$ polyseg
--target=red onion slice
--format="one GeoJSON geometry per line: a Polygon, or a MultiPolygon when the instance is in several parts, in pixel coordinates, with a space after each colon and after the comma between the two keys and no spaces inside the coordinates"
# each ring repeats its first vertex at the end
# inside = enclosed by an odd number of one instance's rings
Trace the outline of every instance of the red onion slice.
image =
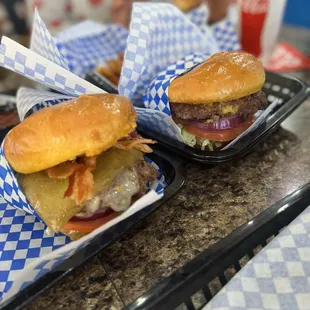
{"type": "Polygon", "coordinates": [[[237,127],[245,121],[244,117],[239,115],[237,116],[232,116],[221,118],[211,123],[207,123],[206,124],[204,120],[184,120],[180,119],[174,120],[178,123],[191,125],[201,129],[209,131],[222,130],[227,130],[232,129],[237,127]]]}
{"type": "Polygon", "coordinates": [[[111,208],[107,208],[109,209],[102,210],[102,212],[97,212],[92,215],[88,217],[82,217],[84,216],[78,217],[80,216],[75,216],[70,219],[71,222],[82,221],[90,221],[94,220],[108,216],[114,212],[111,208]]]}

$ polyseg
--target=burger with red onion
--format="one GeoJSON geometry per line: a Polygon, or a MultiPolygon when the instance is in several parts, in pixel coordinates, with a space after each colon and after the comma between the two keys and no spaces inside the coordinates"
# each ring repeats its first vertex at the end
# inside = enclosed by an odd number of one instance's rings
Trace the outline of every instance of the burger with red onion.
{"type": "Polygon", "coordinates": [[[135,132],[136,124],[136,113],[130,101],[121,96],[109,94],[83,95],[76,99],[43,109],[30,116],[10,131],[4,141],[4,151],[6,158],[12,167],[17,173],[17,178],[28,200],[38,214],[47,225],[49,229],[55,232],[62,232],[74,239],[78,238],[92,231],[127,210],[135,200],[145,193],[148,183],[157,178],[157,171],[148,163],[144,159],[143,153],[147,153],[152,151],[147,144],[155,141],[144,139],[135,132]]]}
{"type": "Polygon", "coordinates": [[[218,150],[226,145],[250,127],[255,120],[254,115],[258,110],[263,110],[266,105],[266,97],[262,90],[265,79],[265,72],[261,62],[253,56],[245,52],[237,51],[239,52],[224,52],[213,55],[207,60],[186,73],[173,80],[168,89],[168,94],[172,116],[173,120],[178,124],[181,130],[185,143],[191,146],[211,151],[218,150]]]}

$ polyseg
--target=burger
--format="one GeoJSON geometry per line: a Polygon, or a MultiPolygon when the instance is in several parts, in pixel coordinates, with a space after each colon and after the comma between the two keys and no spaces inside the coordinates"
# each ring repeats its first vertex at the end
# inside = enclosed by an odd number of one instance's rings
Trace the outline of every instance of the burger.
{"type": "Polygon", "coordinates": [[[183,137],[186,144],[205,150],[213,151],[222,148],[250,127],[255,119],[254,115],[257,111],[265,108],[267,100],[265,95],[262,90],[265,79],[265,72],[262,63],[252,55],[241,51],[236,52],[224,52],[215,54],[205,61],[184,74],[173,80],[169,86],[168,93],[172,117],[175,123],[179,125],[183,137]]]}
{"type": "Polygon", "coordinates": [[[201,5],[202,1],[203,0],[173,0],[173,4],[177,7],[182,11],[185,13],[190,11],[196,8],[200,5],[201,5]]]}
{"type": "Polygon", "coordinates": [[[43,109],[30,116],[10,131],[4,140],[4,153],[13,170],[17,173],[17,178],[25,195],[30,203],[41,218],[47,225],[49,231],[65,233],[74,240],[90,232],[114,218],[129,208],[131,204],[145,193],[149,182],[157,178],[157,171],[148,163],[144,159],[144,154],[153,151],[147,144],[155,141],[144,139],[135,132],[136,124],[136,113],[130,101],[121,96],[108,94],[83,95],[76,99],[43,109]]]}

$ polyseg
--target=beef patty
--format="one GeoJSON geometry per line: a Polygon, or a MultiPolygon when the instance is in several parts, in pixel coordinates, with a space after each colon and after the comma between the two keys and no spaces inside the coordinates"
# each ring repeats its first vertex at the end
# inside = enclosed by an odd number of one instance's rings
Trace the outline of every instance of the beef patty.
{"type": "Polygon", "coordinates": [[[262,90],[251,95],[237,99],[225,102],[217,102],[209,104],[196,104],[176,103],[170,102],[170,106],[172,115],[180,119],[189,120],[200,120],[215,119],[235,115],[241,115],[245,117],[255,114],[259,110],[264,108],[267,102],[266,97],[262,90]]]}
{"type": "Polygon", "coordinates": [[[147,187],[148,183],[156,179],[158,175],[158,173],[156,169],[149,163],[148,163],[145,161],[140,161],[136,163],[133,168],[137,172],[139,180],[140,188],[140,192],[145,192],[147,187]]]}

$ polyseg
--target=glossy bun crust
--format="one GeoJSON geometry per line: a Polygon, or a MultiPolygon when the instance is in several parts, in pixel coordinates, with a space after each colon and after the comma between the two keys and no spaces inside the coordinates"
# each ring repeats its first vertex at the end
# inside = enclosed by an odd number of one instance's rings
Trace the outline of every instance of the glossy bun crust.
{"type": "Polygon", "coordinates": [[[94,156],[99,154],[113,146],[120,139],[126,136],[134,130],[136,126],[136,113],[131,103],[128,99],[117,95],[107,94],[101,94],[99,95],[83,95],[76,99],[65,102],[39,111],[27,118],[21,123],[10,131],[5,140],[4,147],[4,152],[7,159],[13,169],[17,172],[26,174],[41,171],[69,160],[72,160],[81,155],[94,156]]]}
{"type": "Polygon", "coordinates": [[[252,55],[245,52],[237,51],[239,52],[226,52],[218,53],[210,57],[210,58],[187,73],[173,80],[169,87],[168,91],[169,101],[175,103],[198,104],[205,104],[217,102],[223,102],[238,99],[252,94],[259,91],[263,86],[265,79],[265,72],[262,63],[252,55]]]}
{"type": "Polygon", "coordinates": [[[199,6],[202,2],[202,0],[173,0],[173,4],[178,7],[181,11],[186,12],[187,12],[199,6]]]}

